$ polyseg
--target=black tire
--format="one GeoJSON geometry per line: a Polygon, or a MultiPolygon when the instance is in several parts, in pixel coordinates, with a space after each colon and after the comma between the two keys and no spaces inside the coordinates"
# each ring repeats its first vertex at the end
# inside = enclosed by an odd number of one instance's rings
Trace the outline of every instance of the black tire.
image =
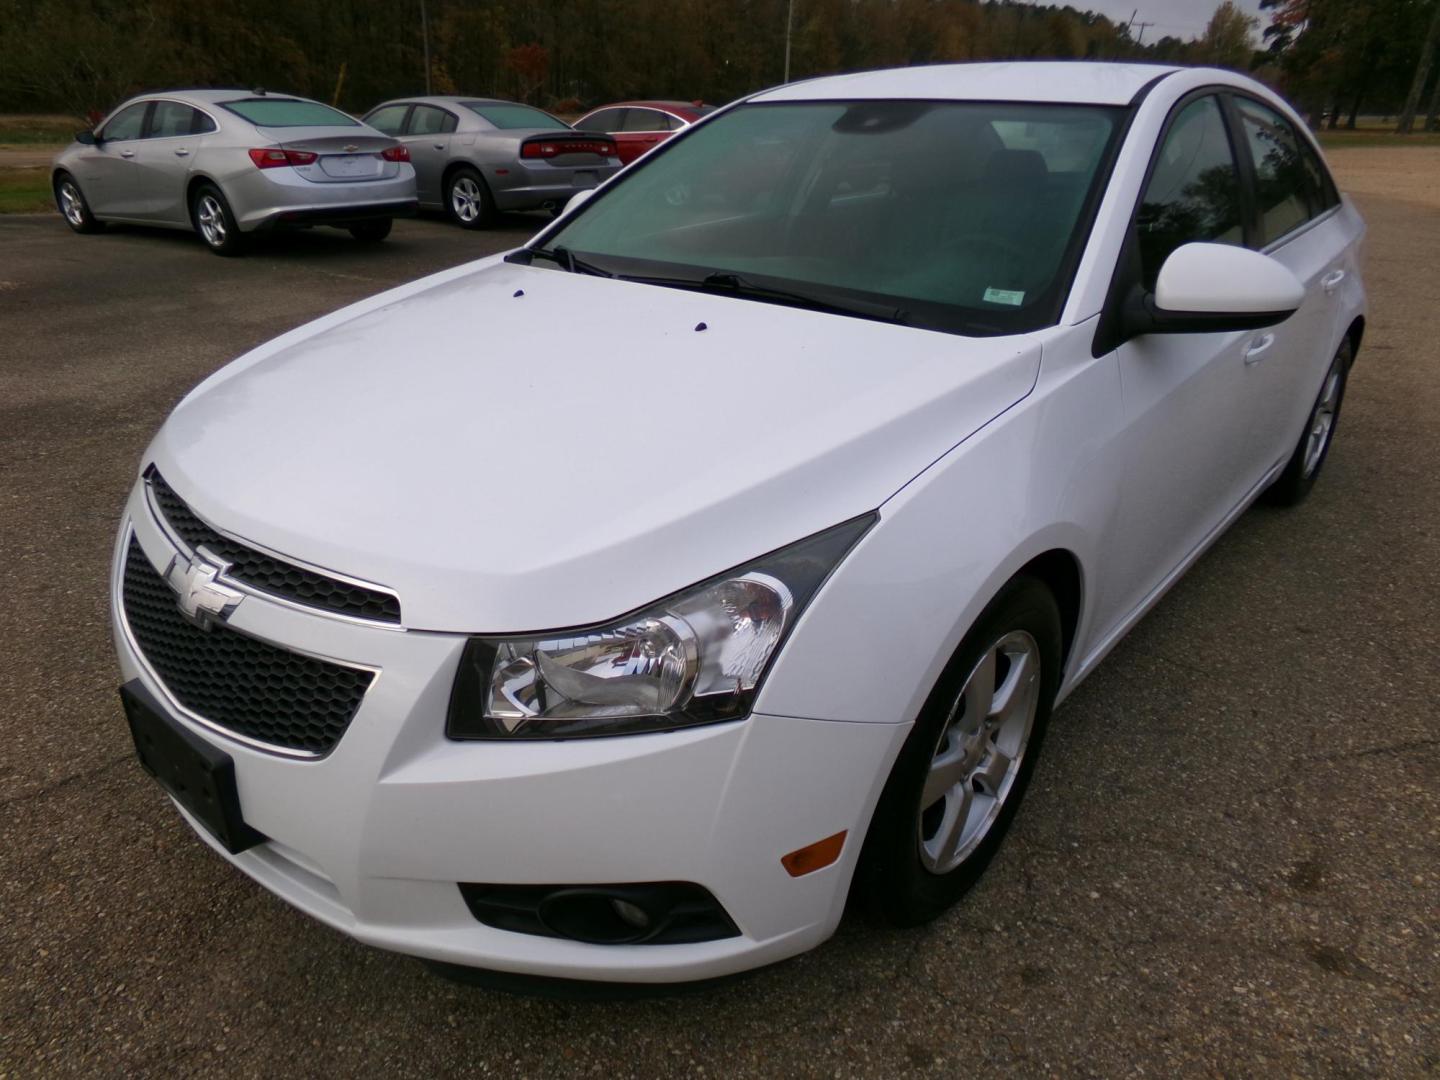
{"type": "Polygon", "coordinates": [[[347,229],[355,240],[366,243],[377,243],[386,239],[392,230],[393,220],[388,218],[383,218],[354,223],[347,229]]]}
{"type": "Polygon", "coordinates": [[[1277,506],[1293,506],[1304,500],[1317,480],[1328,456],[1339,420],[1350,369],[1353,363],[1353,347],[1348,335],[1341,343],[1323,380],[1293,452],[1284,469],[1265,494],[1266,501],[1277,506]],[[1334,379],[1333,398],[1329,402],[1329,420],[1318,448],[1312,448],[1312,440],[1332,389],[1334,379]]]}
{"type": "Polygon", "coordinates": [[[245,236],[240,230],[226,199],[218,187],[211,184],[203,184],[196,189],[191,200],[191,219],[196,232],[211,251],[223,256],[233,256],[243,253],[247,245],[245,236]]]}
{"type": "MultiPolygon", "coordinates": [[[[856,900],[892,925],[913,926],[930,921],[948,909],[974,885],[998,849],[1022,799],[1037,760],[1059,683],[1062,651],[1061,616],[1052,592],[1037,579],[1022,575],[1012,580],[982,613],[944,670],[899,754],[875,812],[863,846],[855,882],[856,900]],[[929,813],[919,803],[937,751],[951,752],[952,732],[963,725],[964,710],[958,698],[977,666],[998,644],[1020,634],[1029,635],[1039,667],[1034,710],[1027,741],[988,825],[981,829],[967,851],[962,847],[958,865],[942,869],[926,867],[923,852],[929,813]]],[[[946,805],[944,799],[928,808],[929,812],[946,805]]],[[[996,686],[1004,687],[1003,673],[996,686]]]]}
{"type": "Polygon", "coordinates": [[[80,234],[91,234],[103,230],[104,223],[95,218],[80,188],[78,181],[68,172],[61,172],[54,177],[53,190],[57,206],[66,222],[73,231],[80,234]]]}
{"type": "Polygon", "coordinates": [[[467,229],[481,229],[489,227],[495,222],[497,214],[493,198],[485,180],[477,170],[468,166],[461,166],[445,178],[443,194],[445,211],[451,222],[467,229]]]}

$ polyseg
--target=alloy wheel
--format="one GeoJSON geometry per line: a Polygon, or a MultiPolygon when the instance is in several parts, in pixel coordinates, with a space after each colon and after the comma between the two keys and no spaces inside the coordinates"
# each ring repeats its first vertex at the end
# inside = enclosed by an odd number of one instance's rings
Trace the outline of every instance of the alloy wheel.
{"type": "Polygon", "coordinates": [[[467,176],[459,178],[451,187],[451,204],[456,217],[463,222],[472,223],[480,217],[483,206],[483,193],[475,180],[467,176]]]}
{"type": "Polygon", "coordinates": [[[922,867],[940,876],[957,868],[983,840],[998,817],[1017,775],[1033,730],[1041,689],[1041,652],[1035,639],[1025,631],[1009,632],[991,645],[971,672],[951,708],[923,786],[918,815],[918,834],[922,867]]]}
{"type": "Polygon", "coordinates": [[[1343,379],[1343,370],[1338,359],[1327,374],[1323,391],[1311,415],[1302,469],[1302,477],[1308,479],[1318,469],[1333,434],[1336,414],[1341,395],[1343,379]]]}
{"type": "Polygon", "coordinates": [[[82,196],[73,181],[65,179],[60,186],[59,193],[62,212],[66,219],[72,226],[81,227],[85,224],[85,210],[82,196]]]}
{"type": "Polygon", "coordinates": [[[227,237],[227,230],[224,209],[213,194],[203,194],[197,205],[197,219],[203,238],[213,247],[223,247],[227,237]]]}

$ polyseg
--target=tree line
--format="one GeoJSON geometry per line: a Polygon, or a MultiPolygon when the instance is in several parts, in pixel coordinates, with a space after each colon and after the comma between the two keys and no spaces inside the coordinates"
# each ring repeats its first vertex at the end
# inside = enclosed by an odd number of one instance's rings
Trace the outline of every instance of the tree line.
{"type": "MultiPolygon", "coordinates": [[[[790,77],[796,79],[834,72],[933,62],[1026,58],[1129,60],[1214,64],[1252,71],[1300,100],[1314,119],[1402,109],[1440,16],[1440,0],[1263,0],[1270,20],[1259,40],[1257,22],[1226,0],[1199,39],[1145,38],[1146,26],[1066,6],[999,0],[797,0],[705,0],[239,0],[203,5],[191,0],[0,0],[0,111],[86,112],[106,109],[132,92],[164,86],[264,86],[362,110],[380,100],[426,90],[510,97],[564,112],[635,96],[722,102],[782,81],[787,20],[791,30],[790,77]]],[[[1430,82],[1428,61],[1416,100],[1430,82]]]]}

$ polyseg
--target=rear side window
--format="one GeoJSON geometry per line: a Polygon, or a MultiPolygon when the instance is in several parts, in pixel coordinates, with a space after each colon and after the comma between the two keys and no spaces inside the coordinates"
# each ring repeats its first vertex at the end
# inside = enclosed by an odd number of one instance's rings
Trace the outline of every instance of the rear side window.
{"type": "Polygon", "coordinates": [[[1323,166],[1309,146],[1302,141],[1290,123],[1276,112],[1248,98],[1237,98],[1235,102],[1241,118],[1244,135],[1254,167],[1257,205],[1260,219],[1259,246],[1267,246],[1334,205],[1333,190],[1323,166]]]}
{"type": "Polygon", "coordinates": [[[1218,101],[1212,94],[1190,103],[1176,116],[1158,152],[1136,219],[1144,285],[1152,290],[1165,258],[1178,247],[1188,242],[1215,242],[1239,245],[1243,242],[1243,222],[1239,174],[1218,101]]]}
{"type": "Polygon", "coordinates": [[[151,102],[140,102],[124,109],[113,117],[103,129],[102,136],[105,141],[118,141],[138,139],[141,135],[146,112],[151,102]]]}
{"type": "Polygon", "coordinates": [[[163,138],[185,136],[193,133],[197,112],[189,106],[177,102],[161,101],[156,103],[151,119],[149,136],[153,138],[163,138]]]}
{"type": "Polygon", "coordinates": [[[565,129],[569,126],[547,113],[522,104],[508,103],[482,102],[464,102],[466,107],[497,128],[504,129],[565,129]]]}
{"type": "Polygon", "coordinates": [[[357,121],[347,115],[320,103],[296,99],[274,98],[266,97],[235,100],[223,103],[223,107],[258,126],[274,128],[285,127],[345,126],[359,126],[357,121]]]}
{"type": "Polygon", "coordinates": [[[436,107],[417,104],[411,117],[407,133],[414,135],[430,135],[454,132],[457,122],[456,117],[446,111],[436,107]]]}
{"type": "Polygon", "coordinates": [[[404,104],[386,106],[376,110],[365,118],[365,123],[388,135],[400,135],[410,105],[404,104]]]}
{"type": "Polygon", "coordinates": [[[668,130],[663,114],[651,109],[631,108],[627,112],[622,130],[628,132],[652,132],[664,130],[668,130]]]}

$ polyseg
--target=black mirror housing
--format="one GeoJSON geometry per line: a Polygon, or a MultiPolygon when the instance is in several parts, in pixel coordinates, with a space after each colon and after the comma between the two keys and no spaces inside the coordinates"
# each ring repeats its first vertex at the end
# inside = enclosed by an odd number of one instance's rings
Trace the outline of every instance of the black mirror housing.
{"type": "Polygon", "coordinates": [[[1297,309],[1261,312],[1184,312],[1161,309],[1155,304],[1155,294],[1136,285],[1127,295],[1121,306],[1121,341],[1129,340],[1146,334],[1163,333],[1219,333],[1256,330],[1279,324],[1289,318],[1297,309]]]}

